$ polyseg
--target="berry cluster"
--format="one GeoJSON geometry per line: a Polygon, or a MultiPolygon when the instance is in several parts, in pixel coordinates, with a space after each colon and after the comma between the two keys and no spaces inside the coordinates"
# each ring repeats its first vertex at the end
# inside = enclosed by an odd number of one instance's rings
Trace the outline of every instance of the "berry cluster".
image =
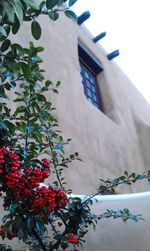
{"type": "Polygon", "coordinates": [[[0,173],[1,175],[4,174],[6,175],[7,173],[12,172],[12,173],[15,172],[19,173],[20,167],[20,163],[18,155],[17,155],[11,151],[6,150],[6,149],[7,148],[3,147],[1,148],[0,149],[0,173]]]}
{"type": "Polygon", "coordinates": [[[79,240],[78,236],[72,233],[69,235],[68,243],[76,244],[80,241],[79,240]]]}
{"type": "Polygon", "coordinates": [[[7,150],[7,149],[3,147],[4,148],[0,148],[0,169],[1,179],[3,186],[2,192],[3,190],[4,192],[8,189],[10,189],[14,191],[18,200],[21,198],[23,199],[27,198],[32,197],[34,193],[33,190],[39,187],[41,182],[44,182],[45,179],[49,177],[50,173],[47,169],[51,168],[50,167],[50,163],[47,159],[43,159],[41,162],[41,169],[36,167],[28,167],[27,169],[23,169],[23,168],[19,159],[19,156],[12,151],[14,150],[7,150]]]}
{"type": "Polygon", "coordinates": [[[19,156],[9,149],[9,152],[6,148],[2,147],[4,148],[0,148],[0,166],[1,182],[2,180],[3,187],[2,191],[6,191],[8,187],[8,189],[13,189],[13,190],[16,194],[16,198],[19,199],[23,197],[31,197],[35,188],[39,187],[41,182],[45,182],[43,181],[50,176],[50,171],[44,170],[50,168],[50,163],[47,159],[43,159],[41,162],[41,169],[36,167],[28,167],[28,168],[24,170],[19,159],[19,156]]]}
{"type": "Polygon", "coordinates": [[[6,149],[3,147],[1,148],[0,149],[0,175],[4,174],[3,173],[3,165],[5,162],[5,161],[4,157],[6,153],[6,149]]]}
{"type": "MultiPolygon", "coordinates": [[[[41,160],[41,165],[35,166],[30,166],[27,168],[23,168],[23,165],[18,155],[14,152],[12,148],[8,148],[2,147],[0,150],[0,180],[1,184],[0,188],[0,192],[5,192],[10,197],[10,201],[15,201],[13,202],[18,203],[27,209],[34,215],[37,213],[41,213],[41,210],[45,210],[42,212],[50,213],[55,211],[66,206],[67,202],[67,196],[65,192],[62,188],[48,187],[43,186],[41,188],[40,183],[44,182],[46,178],[48,178],[50,174],[50,162],[45,158],[41,160]]],[[[14,228],[13,222],[12,225],[12,232],[4,231],[6,230],[4,226],[1,226],[0,231],[0,236],[7,236],[7,238],[11,239],[17,236],[17,232],[14,228]]],[[[9,206],[6,201],[4,204],[4,208],[7,208],[9,206]]]]}
{"type": "Polygon", "coordinates": [[[43,166],[43,167],[50,168],[51,166],[49,161],[45,158],[43,158],[41,162],[43,166]]]}
{"type": "Polygon", "coordinates": [[[42,209],[42,208],[46,208],[47,213],[51,212],[60,208],[64,208],[66,205],[67,201],[67,197],[65,192],[63,189],[59,189],[59,190],[53,187],[50,188],[44,187],[40,188],[37,188],[36,191],[37,193],[34,200],[32,202],[31,211],[35,213],[36,212],[42,209]]]}

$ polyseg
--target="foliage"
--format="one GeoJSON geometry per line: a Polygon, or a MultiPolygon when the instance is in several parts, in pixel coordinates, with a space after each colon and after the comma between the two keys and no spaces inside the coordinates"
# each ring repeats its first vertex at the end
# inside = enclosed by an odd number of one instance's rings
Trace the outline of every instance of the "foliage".
{"type": "Polygon", "coordinates": [[[0,24],[1,28],[0,29],[0,39],[1,41],[6,39],[11,31],[12,31],[13,35],[17,33],[23,21],[31,22],[31,26],[32,34],[35,39],[39,39],[41,35],[41,29],[40,25],[36,20],[37,17],[42,14],[44,15],[48,15],[50,19],[54,21],[58,19],[59,17],[59,13],[63,11],[65,14],[67,16],[74,20],[76,20],[76,16],[74,12],[70,10],[70,7],[78,0],[52,0],[40,1],[40,4],[37,4],[36,1],[32,0],[1,0],[0,5],[0,17],[1,19],[0,24]]]}
{"type": "MultiPolygon", "coordinates": [[[[75,250],[84,243],[84,237],[88,230],[88,225],[93,225],[94,230],[97,222],[103,218],[122,218],[124,222],[129,219],[136,221],[141,218],[139,215],[132,215],[127,208],[117,212],[110,210],[101,215],[94,215],[90,208],[96,195],[102,193],[106,190],[113,190],[122,183],[131,184],[138,180],[145,179],[149,179],[150,174],[138,175],[134,174],[122,176],[114,180],[103,180],[96,194],[82,198],[74,197],[70,196],[71,190],[66,190],[63,174],[64,168],[67,168],[69,163],[75,160],[80,160],[79,156],[77,152],[66,157],[64,151],[65,145],[69,143],[70,139],[64,140],[58,128],[58,122],[53,112],[54,108],[52,104],[46,97],[46,92],[53,92],[57,95],[60,82],[53,83],[49,80],[45,80],[44,75],[44,71],[40,66],[42,60],[39,54],[43,51],[43,47],[35,47],[32,41],[27,49],[18,44],[13,44],[9,38],[10,33],[16,34],[24,21],[31,22],[31,31],[34,38],[39,40],[42,30],[36,18],[41,15],[48,15],[51,20],[55,21],[59,16],[59,12],[63,11],[68,18],[75,19],[75,14],[69,9],[77,0],[49,0],[43,1],[38,5],[34,0],[1,0],[0,5],[0,39],[1,43],[0,52],[0,99],[1,97],[0,109],[0,195],[4,202],[3,207],[7,213],[3,218],[0,233],[0,237],[11,239],[15,237],[29,245],[25,250],[39,250],[39,245],[42,251],[65,250],[72,244],[73,250],[75,250]],[[8,105],[8,101],[16,105],[14,110],[8,105]],[[53,179],[49,178],[53,172],[53,179]],[[48,236],[49,230],[51,234],[48,236]]],[[[11,248],[1,245],[1,250],[11,250],[11,248]]]]}

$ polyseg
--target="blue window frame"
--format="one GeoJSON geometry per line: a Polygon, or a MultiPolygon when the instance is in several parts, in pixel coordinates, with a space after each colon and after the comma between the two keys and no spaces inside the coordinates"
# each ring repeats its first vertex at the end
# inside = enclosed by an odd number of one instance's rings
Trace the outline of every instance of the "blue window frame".
{"type": "Polygon", "coordinates": [[[80,70],[81,78],[84,89],[85,96],[87,97],[88,101],[94,105],[96,107],[101,110],[103,110],[102,108],[102,104],[99,90],[96,78],[98,73],[100,73],[103,69],[100,62],[91,55],[91,51],[90,53],[85,47],[84,49],[82,45],[81,47],[79,44],[78,48],[80,65],[80,70]]]}

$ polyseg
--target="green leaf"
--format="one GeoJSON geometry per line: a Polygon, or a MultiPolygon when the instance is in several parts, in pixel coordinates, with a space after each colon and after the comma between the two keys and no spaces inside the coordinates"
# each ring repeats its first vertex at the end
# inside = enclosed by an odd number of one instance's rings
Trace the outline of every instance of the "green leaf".
{"type": "Polygon", "coordinates": [[[5,123],[3,122],[5,121],[0,120],[0,125],[5,129],[7,129],[7,127],[5,123]]]}
{"type": "Polygon", "coordinates": [[[53,183],[57,188],[59,185],[58,181],[54,181],[53,183]]]}
{"type": "Polygon", "coordinates": [[[70,10],[66,10],[65,13],[65,15],[74,21],[77,21],[77,17],[75,13],[74,12],[70,10]]]}
{"type": "Polygon", "coordinates": [[[26,246],[25,249],[25,251],[30,251],[29,246],[26,246]]]}
{"type": "Polygon", "coordinates": [[[9,35],[10,31],[10,26],[8,24],[6,27],[5,25],[5,30],[7,34],[7,37],[9,35]]]}
{"type": "Polygon", "coordinates": [[[37,47],[37,51],[40,52],[44,51],[44,48],[42,47],[37,47]]]}
{"type": "Polygon", "coordinates": [[[38,40],[41,36],[42,31],[41,30],[40,24],[38,22],[34,21],[31,23],[31,31],[34,38],[34,39],[38,40]]]}
{"type": "Polygon", "coordinates": [[[62,84],[60,83],[62,82],[58,81],[57,80],[56,87],[58,87],[62,84]]]}
{"type": "Polygon", "coordinates": [[[12,0],[12,4],[16,15],[20,24],[22,24],[23,20],[23,7],[20,2],[20,1],[13,2],[12,0]]]}
{"type": "Polygon", "coordinates": [[[26,126],[26,130],[30,133],[34,132],[33,131],[33,127],[32,126],[28,126],[27,128],[26,126]]]}
{"type": "Polygon", "coordinates": [[[42,10],[45,5],[45,1],[42,1],[39,6],[39,9],[42,10]]]}
{"type": "Polygon", "coordinates": [[[12,26],[12,33],[15,34],[17,33],[20,27],[20,23],[19,20],[16,20],[15,24],[12,26]]]}
{"type": "Polygon", "coordinates": [[[127,177],[129,175],[127,171],[124,172],[124,173],[127,177]]]}
{"type": "Polygon", "coordinates": [[[37,100],[42,102],[46,102],[46,99],[44,95],[40,94],[37,93],[36,96],[37,96],[37,100]]]}
{"type": "Polygon", "coordinates": [[[77,1],[78,0],[69,0],[69,7],[73,6],[77,1]]]}
{"type": "Polygon", "coordinates": [[[12,5],[6,1],[2,1],[1,3],[3,8],[3,17],[7,18],[4,20],[6,21],[7,20],[11,23],[13,23],[15,18],[15,14],[14,9],[12,5]]]}
{"type": "Polygon", "coordinates": [[[36,229],[39,233],[41,230],[41,224],[40,223],[36,221],[35,223],[36,227],[36,229]]]}
{"type": "Polygon", "coordinates": [[[52,86],[52,82],[49,80],[48,79],[45,83],[46,88],[48,88],[51,84],[52,86]]]}
{"type": "Polygon", "coordinates": [[[21,229],[23,228],[19,228],[18,231],[17,235],[18,233],[18,238],[21,239],[23,238],[24,234],[23,230],[21,229]]]}
{"type": "Polygon", "coordinates": [[[7,37],[7,34],[4,28],[2,27],[0,27],[0,35],[1,35],[5,37],[7,37]]]}
{"type": "Polygon", "coordinates": [[[26,78],[28,78],[30,75],[30,71],[28,65],[26,63],[22,62],[23,63],[20,63],[22,70],[23,73],[26,78]]]}
{"type": "Polygon", "coordinates": [[[74,159],[74,155],[72,153],[70,156],[70,159],[74,159]]]}
{"type": "Polygon", "coordinates": [[[57,5],[58,1],[59,0],[46,0],[46,5],[47,9],[51,9],[55,6],[57,5]]]}
{"type": "Polygon", "coordinates": [[[74,197],[73,200],[74,203],[80,204],[82,202],[81,198],[77,197],[74,197]]]}
{"type": "Polygon", "coordinates": [[[34,226],[33,225],[32,219],[29,215],[26,220],[26,224],[28,229],[29,229],[34,226]]]}
{"type": "Polygon", "coordinates": [[[58,90],[56,89],[51,90],[54,91],[52,92],[58,94],[58,90]]]}
{"type": "Polygon", "coordinates": [[[59,15],[56,11],[52,11],[48,13],[50,19],[54,21],[56,21],[58,19],[59,15]]]}
{"type": "Polygon", "coordinates": [[[13,131],[14,127],[14,124],[12,123],[8,120],[6,120],[5,123],[7,127],[8,127],[10,131],[13,131]]]}
{"type": "Polygon", "coordinates": [[[23,57],[24,55],[24,50],[22,46],[16,43],[12,45],[12,50],[14,50],[14,52],[18,55],[16,56],[20,56],[23,57]]]}
{"type": "Polygon", "coordinates": [[[11,214],[9,214],[5,215],[2,219],[3,224],[4,223],[9,219],[11,214]]]}
{"type": "Polygon", "coordinates": [[[8,39],[4,40],[4,41],[1,46],[1,52],[2,52],[6,51],[9,47],[11,43],[9,39],[8,39]]]}
{"type": "Polygon", "coordinates": [[[17,209],[18,205],[17,203],[11,203],[9,209],[10,212],[13,212],[17,209]]]}
{"type": "Polygon", "coordinates": [[[5,40],[6,38],[6,37],[0,34],[0,42],[5,40]]]}
{"type": "Polygon", "coordinates": [[[17,107],[17,108],[14,114],[17,115],[19,114],[17,113],[23,113],[28,111],[26,107],[24,106],[21,106],[17,107]]]}
{"type": "Polygon", "coordinates": [[[58,0],[57,5],[58,6],[62,6],[64,2],[64,0],[58,0]]]}

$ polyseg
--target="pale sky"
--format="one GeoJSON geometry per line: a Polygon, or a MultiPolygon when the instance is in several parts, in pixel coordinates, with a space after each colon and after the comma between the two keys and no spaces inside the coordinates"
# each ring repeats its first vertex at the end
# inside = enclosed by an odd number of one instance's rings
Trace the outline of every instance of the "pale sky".
{"type": "Polygon", "coordinates": [[[106,30],[107,34],[101,41],[100,39],[100,44],[106,49],[108,53],[112,52],[114,50],[119,49],[121,55],[115,59],[117,63],[136,86],[147,100],[150,104],[150,68],[149,70],[150,62],[149,64],[150,56],[150,0],[78,0],[74,6],[74,10],[78,16],[85,11],[89,10],[91,14],[90,18],[84,23],[88,28],[94,36],[106,30]]]}

